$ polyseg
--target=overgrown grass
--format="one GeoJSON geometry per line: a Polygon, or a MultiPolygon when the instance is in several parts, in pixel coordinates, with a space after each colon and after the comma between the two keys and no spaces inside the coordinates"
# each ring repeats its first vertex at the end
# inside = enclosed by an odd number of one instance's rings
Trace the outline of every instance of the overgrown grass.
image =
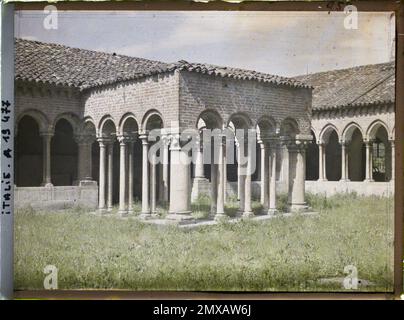
{"type": "MultiPolygon", "coordinates": [[[[15,285],[17,289],[43,289],[44,270],[45,265],[53,264],[58,268],[58,289],[100,288],[107,289],[156,290],[203,290],[300,291],[343,290],[341,284],[325,282],[320,279],[343,278],[345,265],[357,266],[359,278],[370,281],[372,285],[358,288],[364,291],[391,291],[393,272],[393,200],[377,197],[362,197],[352,194],[326,197],[308,195],[309,204],[319,213],[313,216],[278,217],[267,221],[256,222],[246,221],[234,224],[224,224],[191,230],[185,230],[170,226],[160,226],[144,224],[134,219],[123,219],[113,216],[102,217],[88,214],[83,209],[68,210],[61,212],[36,212],[32,209],[20,210],[15,215],[15,285]]],[[[210,208],[209,199],[198,199],[192,209],[201,214],[206,214],[206,208],[210,208]]],[[[231,201],[226,210],[237,211],[236,201],[231,201]]],[[[254,201],[255,210],[259,210],[259,205],[254,201]]]]}

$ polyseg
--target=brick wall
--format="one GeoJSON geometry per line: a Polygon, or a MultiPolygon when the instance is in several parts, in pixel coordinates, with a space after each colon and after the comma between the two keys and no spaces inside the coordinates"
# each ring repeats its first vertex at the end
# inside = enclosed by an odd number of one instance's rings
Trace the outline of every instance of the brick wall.
{"type": "Polygon", "coordinates": [[[278,128],[283,120],[288,117],[295,118],[299,125],[301,134],[310,134],[310,122],[311,90],[302,88],[294,88],[287,86],[277,86],[250,80],[240,80],[228,78],[223,78],[185,71],[181,71],[180,76],[180,121],[182,126],[195,128],[199,114],[206,108],[212,108],[217,110],[226,124],[232,114],[238,112],[246,112],[254,124],[264,115],[273,117],[277,123],[278,128]]]}

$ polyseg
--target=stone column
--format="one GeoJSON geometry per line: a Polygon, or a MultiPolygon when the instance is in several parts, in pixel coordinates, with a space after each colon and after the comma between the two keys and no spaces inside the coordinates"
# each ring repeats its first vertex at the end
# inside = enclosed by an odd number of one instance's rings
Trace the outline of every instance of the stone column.
{"type": "Polygon", "coordinates": [[[163,160],[162,167],[162,177],[163,191],[162,189],[163,195],[163,200],[166,204],[167,203],[169,199],[169,189],[168,185],[169,181],[169,149],[170,139],[167,137],[163,137],[164,141],[163,148],[162,153],[163,151],[162,162],[163,160]]]}
{"type": "Polygon", "coordinates": [[[225,144],[223,140],[219,143],[218,153],[217,176],[217,204],[216,211],[215,220],[221,220],[225,218],[226,217],[224,213],[224,201],[225,183],[226,179],[225,178],[225,167],[224,169],[225,163],[225,159],[224,155],[225,151],[225,144]]]}
{"type": "Polygon", "coordinates": [[[154,152],[150,154],[150,210],[152,215],[156,215],[157,213],[157,207],[156,203],[157,197],[157,175],[156,152],[154,152]]]}
{"type": "Polygon", "coordinates": [[[95,137],[88,135],[80,135],[75,137],[76,142],[78,146],[78,171],[77,184],[82,185],[93,184],[94,182],[92,176],[92,144],[95,138],[95,137]]]}
{"type": "Polygon", "coordinates": [[[51,140],[53,136],[53,134],[49,132],[43,132],[45,133],[41,133],[41,134],[43,141],[43,155],[42,159],[43,163],[43,177],[42,186],[49,187],[53,186],[52,182],[51,181],[51,140]]]}
{"type": "Polygon", "coordinates": [[[247,146],[248,150],[247,161],[247,169],[245,173],[245,177],[244,204],[244,209],[243,216],[246,217],[250,217],[254,215],[252,209],[252,182],[251,178],[252,174],[253,158],[252,152],[253,148],[252,147],[252,143],[248,143],[247,146]]]}
{"type": "Polygon", "coordinates": [[[270,169],[269,178],[270,176],[269,205],[268,214],[275,214],[277,213],[276,202],[276,168],[277,158],[276,160],[277,152],[277,147],[275,142],[274,141],[273,145],[270,150],[271,154],[269,162],[270,169]]]}
{"type": "Polygon", "coordinates": [[[170,194],[169,213],[166,219],[179,220],[191,219],[190,194],[190,157],[187,151],[183,150],[181,146],[180,135],[178,134],[172,135],[170,150],[171,154],[170,171],[171,176],[170,181],[170,194]]]}
{"type": "Polygon", "coordinates": [[[261,180],[260,191],[261,189],[260,196],[260,202],[263,206],[263,207],[267,209],[268,207],[268,199],[269,193],[268,189],[269,185],[268,186],[269,171],[267,144],[260,140],[258,142],[260,146],[260,176],[261,180]]]}
{"type": "Polygon", "coordinates": [[[191,200],[193,201],[197,199],[200,194],[205,191],[209,183],[204,174],[204,163],[203,146],[202,139],[197,139],[197,146],[192,150],[195,152],[194,157],[194,177],[193,181],[192,186],[191,200]]]}
{"type": "Polygon", "coordinates": [[[120,144],[120,170],[119,191],[119,209],[118,213],[123,216],[127,214],[128,212],[126,202],[126,174],[127,170],[126,165],[126,148],[127,138],[122,136],[121,135],[118,139],[118,140],[120,144]]]}
{"type": "Polygon", "coordinates": [[[348,159],[347,146],[345,142],[341,142],[341,181],[349,181],[348,174],[348,159]]]}
{"type": "Polygon", "coordinates": [[[373,178],[373,160],[372,145],[372,141],[368,141],[365,143],[366,149],[366,174],[365,181],[370,182],[374,181],[373,178]]]}
{"type": "Polygon", "coordinates": [[[288,145],[289,153],[289,206],[291,211],[302,211],[307,210],[308,207],[305,201],[305,145],[304,141],[296,140],[298,141],[293,142],[288,145]]]}
{"type": "Polygon", "coordinates": [[[107,211],[111,211],[113,207],[113,151],[114,141],[112,140],[107,143],[107,156],[108,164],[107,169],[108,167],[108,172],[107,177],[108,175],[107,194],[107,211]]]}
{"type": "MultiPolygon", "coordinates": [[[[235,142],[236,148],[237,166],[237,178],[238,176],[237,183],[237,198],[240,202],[241,196],[241,192],[242,188],[244,190],[243,186],[242,186],[244,182],[242,181],[241,176],[241,171],[240,156],[240,152],[239,143],[237,142],[235,142]]],[[[244,207],[244,203],[243,205],[242,209],[244,207]]]]}
{"type": "Polygon", "coordinates": [[[148,179],[149,175],[148,156],[148,138],[146,134],[144,134],[139,137],[142,141],[142,210],[140,216],[140,218],[146,219],[150,217],[149,196],[149,183],[148,179]]]}
{"type": "Polygon", "coordinates": [[[106,159],[106,146],[105,141],[102,137],[98,139],[100,151],[99,154],[99,202],[98,208],[101,214],[103,212],[106,210],[105,191],[106,193],[106,179],[105,175],[106,171],[105,163],[106,159]]]}
{"type": "Polygon", "coordinates": [[[133,173],[134,159],[133,155],[134,149],[134,141],[132,138],[128,143],[128,213],[133,213],[133,173]]]}
{"type": "Polygon", "coordinates": [[[395,140],[390,140],[391,148],[391,179],[389,180],[395,180],[395,140]]]}
{"type": "Polygon", "coordinates": [[[323,143],[321,143],[317,146],[319,146],[319,177],[318,181],[327,181],[326,174],[326,170],[325,151],[325,144],[323,143]]]}

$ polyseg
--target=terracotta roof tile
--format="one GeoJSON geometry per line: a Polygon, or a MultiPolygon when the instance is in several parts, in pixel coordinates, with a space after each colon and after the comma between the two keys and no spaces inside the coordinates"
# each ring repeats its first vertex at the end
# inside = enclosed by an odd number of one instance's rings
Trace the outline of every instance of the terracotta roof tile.
{"type": "Polygon", "coordinates": [[[361,106],[379,103],[391,103],[395,101],[395,65],[393,61],[386,63],[360,66],[352,68],[336,70],[311,74],[295,77],[295,79],[306,83],[314,87],[312,103],[313,109],[330,109],[345,106],[361,106]]]}

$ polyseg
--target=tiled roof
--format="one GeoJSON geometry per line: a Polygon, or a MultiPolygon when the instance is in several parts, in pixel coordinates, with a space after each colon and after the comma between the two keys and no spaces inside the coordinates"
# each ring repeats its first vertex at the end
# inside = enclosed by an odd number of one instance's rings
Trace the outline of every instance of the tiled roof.
{"type": "Polygon", "coordinates": [[[310,86],[297,80],[290,78],[273,75],[250,70],[228,67],[217,66],[209,64],[194,63],[190,63],[182,60],[175,64],[179,70],[184,70],[223,77],[226,77],[243,80],[255,80],[260,82],[264,82],[279,85],[288,85],[296,87],[304,87],[309,88],[310,86]]]}
{"type": "Polygon", "coordinates": [[[181,61],[171,64],[139,58],[68,47],[63,45],[20,39],[15,40],[16,57],[15,76],[17,80],[22,80],[74,87],[84,89],[105,85],[116,82],[135,79],[159,73],[172,71],[176,69],[223,77],[228,77],[243,80],[252,80],[280,85],[287,85],[295,87],[308,87],[293,79],[247,70],[181,61]]]}
{"type": "Polygon", "coordinates": [[[395,65],[393,61],[386,63],[360,66],[352,68],[336,70],[311,74],[295,77],[295,79],[306,83],[314,87],[313,93],[312,104],[313,109],[330,109],[348,106],[363,106],[373,104],[391,103],[395,101],[395,65]]]}
{"type": "Polygon", "coordinates": [[[82,89],[88,88],[124,80],[137,78],[166,70],[169,65],[165,63],[156,61],[107,53],[74,48],[61,45],[20,39],[16,39],[15,44],[15,76],[17,80],[23,80],[75,87],[82,89]]]}

